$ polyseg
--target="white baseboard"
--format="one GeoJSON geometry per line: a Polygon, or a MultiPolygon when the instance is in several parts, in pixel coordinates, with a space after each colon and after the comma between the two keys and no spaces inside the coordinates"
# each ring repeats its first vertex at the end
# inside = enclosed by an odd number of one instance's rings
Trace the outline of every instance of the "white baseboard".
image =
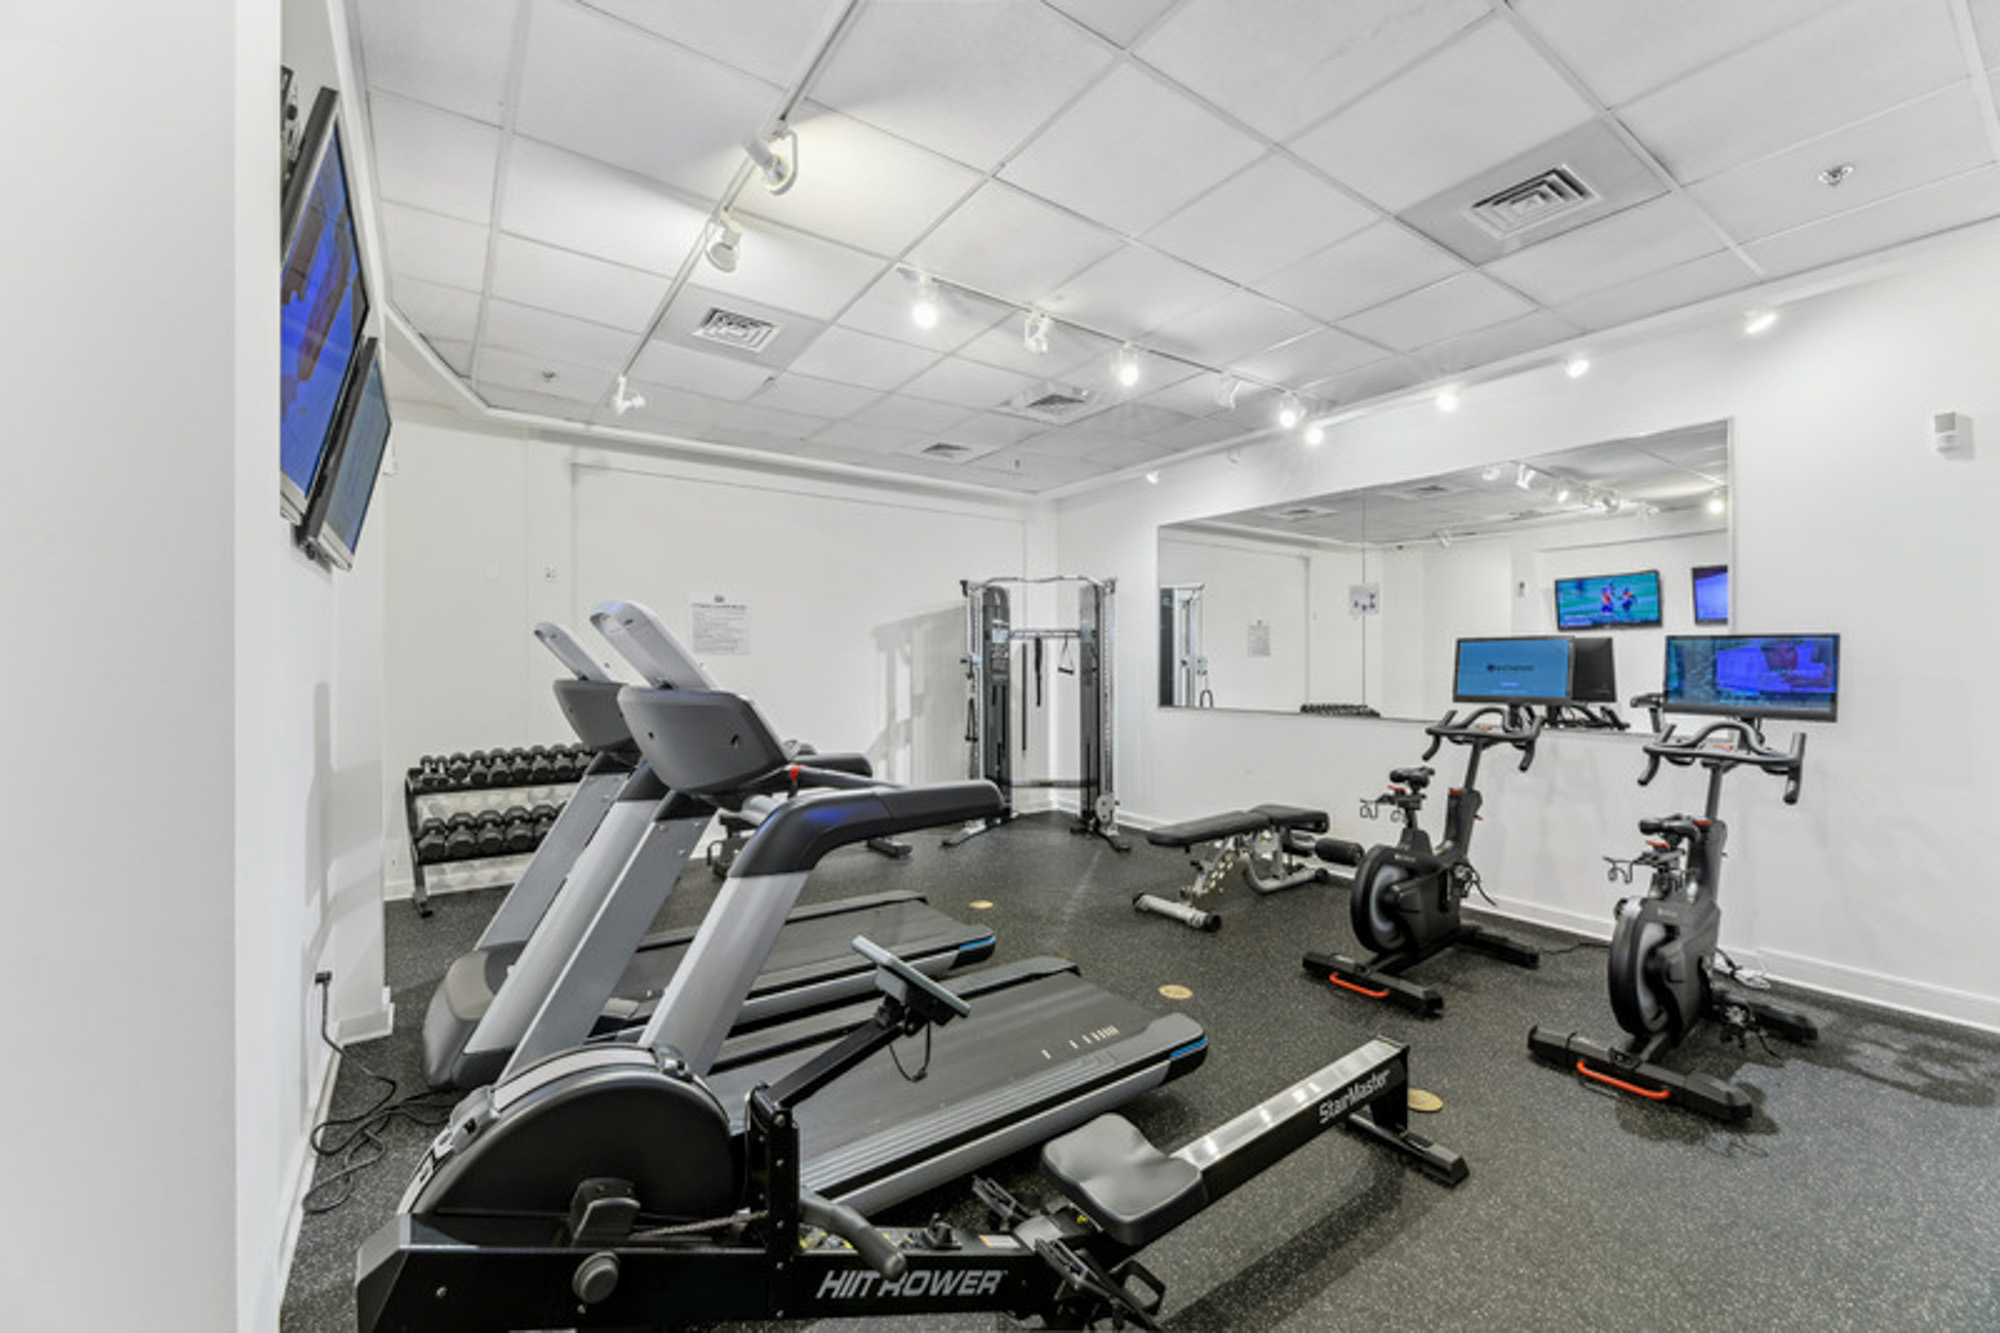
{"type": "Polygon", "coordinates": [[[1469,904],[1475,912],[1559,930],[1602,942],[1611,939],[1611,917],[1609,912],[1588,914],[1544,906],[1506,897],[1497,897],[1491,906],[1482,901],[1469,904]]]}
{"type": "Polygon", "coordinates": [[[1805,989],[1990,1032],[2000,1032],[2000,996],[1982,995],[1774,950],[1763,950],[1763,966],[1773,980],[1805,989]]]}
{"type": "Polygon", "coordinates": [[[311,1187],[316,1156],[311,1147],[310,1127],[322,1124],[330,1113],[340,1060],[339,1053],[329,1053],[306,1132],[295,1145],[289,1176],[290,1181],[278,1262],[278,1285],[281,1292],[287,1289],[302,1225],[305,1198],[311,1187]]]}

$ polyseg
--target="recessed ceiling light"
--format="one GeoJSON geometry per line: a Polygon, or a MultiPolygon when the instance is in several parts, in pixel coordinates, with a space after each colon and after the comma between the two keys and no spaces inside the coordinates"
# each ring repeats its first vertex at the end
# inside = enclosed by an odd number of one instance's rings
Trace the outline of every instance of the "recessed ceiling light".
{"type": "Polygon", "coordinates": [[[1115,362],[1115,378],[1122,387],[1132,387],[1139,381],[1141,369],[1138,351],[1132,344],[1127,343],[1120,349],[1115,362]]]}
{"type": "Polygon", "coordinates": [[[1579,378],[1586,374],[1591,367],[1591,362],[1588,357],[1581,354],[1571,355],[1563,366],[1567,377],[1574,379],[1579,378]]]}
{"type": "Polygon", "coordinates": [[[1726,500],[1722,491],[1718,490],[1711,493],[1707,500],[1706,505],[1707,512],[1712,515],[1722,515],[1726,509],[1726,500]]]}
{"type": "Polygon", "coordinates": [[[1455,412],[1459,405],[1459,396],[1456,390],[1448,388],[1440,391],[1436,397],[1436,404],[1439,409],[1446,412],[1455,412]]]}
{"type": "Polygon", "coordinates": [[[1160,480],[1160,474],[1157,470],[1144,473],[1146,482],[1153,485],[1159,484],[1160,480]]]}
{"type": "Polygon", "coordinates": [[[1829,188],[1836,188],[1852,175],[1855,169],[1852,163],[1840,163],[1821,171],[1816,178],[1820,184],[1829,188]]]}
{"type": "Polygon", "coordinates": [[[1309,446],[1317,446],[1323,443],[1325,436],[1324,427],[1316,422],[1309,425],[1304,432],[1304,442],[1309,446]]]}
{"type": "Polygon", "coordinates": [[[1778,316],[1777,311],[1770,309],[1761,309],[1749,312],[1746,316],[1744,326],[1744,334],[1751,336],[1756,336],[1768,330],[1777,322],[1778,316]]]}

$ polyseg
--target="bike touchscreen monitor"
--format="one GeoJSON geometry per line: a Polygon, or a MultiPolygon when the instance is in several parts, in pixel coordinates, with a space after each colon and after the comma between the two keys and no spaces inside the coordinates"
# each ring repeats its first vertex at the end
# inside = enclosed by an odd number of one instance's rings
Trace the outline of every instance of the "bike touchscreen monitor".
{"type": "Polygon", "coordinates": [[[1552,636],[1457,640],[1454,701],[1464,703],[1499,703],[1554,704],[1570,699],[1571,643],[1568,638],[1552,636]]]}
{"type": "Polygon", "coordinates": [[[1831,633],[1752,636],[1669,636],[1666,641],[1665,683],[1662,704],[1666,711],[1739,717],[1834,721],[1837,715],[1839,636],[1831,633]]]}

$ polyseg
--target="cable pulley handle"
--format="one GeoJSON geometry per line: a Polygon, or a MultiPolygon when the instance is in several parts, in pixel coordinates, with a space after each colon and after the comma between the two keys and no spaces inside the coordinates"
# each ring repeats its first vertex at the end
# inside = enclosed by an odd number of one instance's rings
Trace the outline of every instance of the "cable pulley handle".
{"type": "Polygon", "coordinates": [[[903,1252],[856,1210],[845,1204],[832,1201],[808,1189],[801,1188],[799,1197],[800,1219],[807,1224],[845,1240],[869,1266],[887,1280],[896,1281],[906,1273],[907,1259],[903,1252]]]}

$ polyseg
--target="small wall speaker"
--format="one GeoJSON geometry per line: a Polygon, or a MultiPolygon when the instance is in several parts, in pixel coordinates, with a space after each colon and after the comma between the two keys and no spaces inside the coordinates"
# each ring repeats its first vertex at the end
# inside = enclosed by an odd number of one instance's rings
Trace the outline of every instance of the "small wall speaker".
{"type": "Polygon", "coordinates": [[[1973,421],[1968,415],[1952,412],[1934,414],[1932,420],[1932,444],[1937,453],[1946,458],[1970,458],[1973,453],[1973,421]]]}

